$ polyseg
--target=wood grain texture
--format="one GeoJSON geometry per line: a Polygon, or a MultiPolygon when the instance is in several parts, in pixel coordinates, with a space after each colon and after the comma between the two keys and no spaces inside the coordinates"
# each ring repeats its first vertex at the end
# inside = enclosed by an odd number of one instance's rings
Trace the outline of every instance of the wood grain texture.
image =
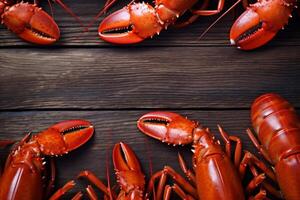
{"type": "MultiPolygon", "coordinates": [[[[168,31],[164,31],[159,35],[140,44],[131,46],[131,47],[140,46],[221,46],[229,46],[229,32],[235,18],[233,12],[231,12],[210,31],[203,39],[199,40],[197,39],[200,35],[218,16],[202,17],[192,25],[182,29],[175,29],[170,27],[168,31]]],[[[82,46],[111,47],[112,45],[104,42],[99,39],[97,31],[98,26],[104,17],[99,18],[90,28],[88,32],[85,32],[83,28],[70,16],[60,7],[56,4],[54,4],[54,17],[61,30],[61,40],[52,46],[82,46]]],[[[68,0],[64,0],[65,4],[69,6],[81,19],[84,25],[88,25],[93,18],[103,6],[105,0],[78,0],[74,1],[68,0]]],[[[271,43],[267,45],[268,47],[281,46],[298,46],[300,38],[299,17],[295,14],[295,18],[291,19],[289,24],[284,31],[281,31],[271,43]]],[[[24,42],[11,33],[2,24],[0,27],[0,39],[1,37],[0,47],[33,47],[35,46],[24,42]]],[[[119,1],[110,11],[110,13],[126,5],[129,1],[119,1]]],[[[50,13],[47,1],[42,1],[42,7],[50,13]]],[[[235,1],[226,1],[226,6],[232,5],[235,1]]],[[[237,16],[243,11],[240,6],[237,16]]]]}
{"type": "Polygon", "coordinates": [[[187,47],[183,49],[181,47],[141,48],[130,49],[126,48],[98,49],[67,49],[63,48],[47,49],[8,49],[1,51],[0,64],[0,109],[129,109],[144,108],[157,109],[161,108],[176,109],[193,108],[197,109],[206,108],[248,108],[255,97],[265,92],[277,92],[285,97],[296,106],[300,106],[299,67],[300,59],[298,55],[300,51],[300,46],[290,51],[289,47],[270,48],[253,52],[244,52],[229,48],[221,47],[215,48],[197,47],[187,47]],[[16,54],[22,55],[20,58],[16,54]]]}
{"type": "MultiPolygon", "coordinates": [[[[1,126],[0,139],[12,139],[19,140],[27,132],[32,131],[34,134],[61,120],[83,118],[89,120],[94,124],[96,132],[93,138],[86,145],[75,151],[63,157],[57,159],[58,178],[56,187],[62,186],[67,180],[75,178],[79,171],[86,169],[93,170],[102,180],[106,181],[105,173],[106,167],[105,160],[108,152],[111,165],[111,153],[112,147],[116,142],[124,141],[132,147],[140,160],[147,177],[149,177],[149,159],[151,159],[153,164],[153,170],[157,171],[167,164],[180,171],[177,161],[177,151],[183,152],[189,164],[191,164],[191,154],[189,146],[176,148],[159,142],[140,133],[136,127],[136,120],[143,114],[148,111],[143,110],[139,111],[92,111],[88,112],[78,111],[55,111],[33,112],[1,112],[0,115],[1,126]]],[[[180,113],[187,116],[191,119],[198,120],[202,125],[210,127],[218,138],[221,138],[215,125],[220,124],[231,134],[242,138],[244,148],[253,152],[256,152],[246,135],[245,130],[249,125],[250,120],[249,111],[196,111],[182,110],[180,113]]],[[[110,168],[111,179],[114,180],[112,165],[110,168]]],[[[85,182],[80,182],[79,186],[86,186],[85,182]]],[[[2,151],[0,158],[4,156],[2,151]]],[[[74,194],[75,190],[70,194],[74,194]]]]}

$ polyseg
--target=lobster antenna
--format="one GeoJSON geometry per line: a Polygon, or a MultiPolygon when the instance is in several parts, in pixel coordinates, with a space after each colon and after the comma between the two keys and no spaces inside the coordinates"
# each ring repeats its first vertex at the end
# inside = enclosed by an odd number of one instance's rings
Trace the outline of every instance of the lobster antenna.
{"type": "Polygon", "coordinates": [[[88,29],[95,23],[98,18],[107,12],[107,10],[118,0],[107,0],[104,6],[99,12],[87,26],[87,30],[88,29]]]}
{"type": "Polygon", "coordinates": [[[53,19],[54,17],[53,7],[52,4],[50,0],[46,0],[48,1],[49,8],[50,6],[50,12],[53,19]]]}
{"type": "Polygon", "coordinates": [[[62,8],[76,20],[84,30],[84,31],[88,31],[88,27],[87,29],[84,24],[83,24],[81,20],[71,9],[60,0],[55,0],[55,2],[59,4],[62,8]]]}
{"type": "Polygon", "coordinates": [[[239,4],[242,0],[239,0],[233,4],[230,8],[217,18],[205,31],[199,36],[197,40],[198,40],[202,39],[207,32],[217,23],[227,14],[239,4]]]}
{"type": "Polygon", "coordinates": [[[109,145],[107,145],[106,154],[106,162],[105,160],[106,164],[106,173],[107,181],[107,185],[109,192],[109,196],[110,194],[109,199],[112,200],[113,200],[110,181],[110,177],[109,166],[110,168],[109,163],[109,145]]]}

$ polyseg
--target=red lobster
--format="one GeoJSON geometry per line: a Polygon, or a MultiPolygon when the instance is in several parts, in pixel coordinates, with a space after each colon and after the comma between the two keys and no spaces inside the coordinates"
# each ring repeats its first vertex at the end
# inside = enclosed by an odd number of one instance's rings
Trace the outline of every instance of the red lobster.
{"type": "MultiPolygon", "coordinates": [[[[105,18],[101,23],[98,30],[100,38],[110,43],[123,44],[139,43],[145,39],[160,33],[162,29],[167,29],[168,26],[174,24],[178,18],[193,7],[197,2],[197,0],[155,0],[155,7],[152,6],[146,3],[132,3],[118,11],[105,18]]],[[[209,1],[205,1],[205,2],[200,10],[193,10],[191,11],[193,15],[189,20],[176,25],[180,27],[185,26],[193,22],[200,16],[207,16],[219,13],[223,8],[224,4],[224,0],[219,0],[217,10],[205,10],[209,1]]]]}
{"type": "Polygon", "coordinates": [[[90,122],[83,120],[68,120],[56,124],[34,136],[27,134],[13,150],[7,158],[3,173],[0,178],[0,200],[26,200],[30,199],[39,200],[45,199],[49,194],[52,188],[55,177],[55,172],[54,163],[51,161],[50,174],[47,170],[47,156],[59,156],[67,153],[77,148],[87,142],[93,136],[94,129],[90,122]]]}
{"type": "Polygon", "coordinates": [[[231,29],[230,34],[230,41],[232,45],[235,45],[239,48],[245,50],[251,50],[262,46],[274,38],[278,31],[284,28],[288,21],[292,16],[291,13],[293,9],[297,7],[296,4],[296,0],[259,0],[257,3],[250,5],[242,15],[236,20],[231,29]]]}
{"type": "MultiPolygon", "coordinates": [[[[116,171],[117,181],[120,186],[120,191],[118,196],[109,188],[111,187],[106,187],[101,180],[96,177],[96,175],[89,171],[81,171],[77,178],[86,178],[105,194],[105,199],[131,200],[140,200],[144,199],[145,177],[143,173],[138,159],[133,151],[126,143],[120,142],[114,146],[113,153],[113,160],[115,171],[116,171]]],[[[63,196],[64,194],[75,186],[75,181],[70,181],[53,195],[49,200],[56,200],[63,196]]],[[[86,189],[88,195],[90,199],[98,199],[96,193],[90,184],[86,189]]],[[[81,199],[83,193],[79,192],[72,199],[81,199]]]]}
{"type": "Polygon", "coordinates": [[[275,166],[274,170],[280,187],[284,196],[288,200],[296,200],[300,199],[300,120],[291,104],[277,94],[268,93],[270,94],[265,94],[257,98],[253,103],[251,109],[251,117],[253,126],[262,145],[257,140],[250,130],[246,131],[254,144],[261,153],[269,162],[275,166]]]}
{"type": "MultiPolygon", "coordinates": [[[[56,23],[51,16],[37,6],[38,0],[34,0],[35,4],[26,3],[22,2],[16,3],[16,0],[0,0],[0,19],[5,26],[19,37],[26,41],[33,43],[42,45],[46,45],[51,44],[57,41],[60,37],[60,32],[58,27],[56,23]]],[[[71,15],[80,23],[81,23],[80,19],[60,0],[53,0],[57,3],[67,12],[71,15]]]]}
{"type": "Polygon", "coordinates": [[[156,196],[156,199],[161,199],[164,191],[164,198],[168,199],[173,189],[182,199],[201,199],[236,200],[245,199],[245,196],[241,180],[244,176],[246,167],[249,166],[254,176],[253,180],[247,185],[247,191],[249,195],[249,199],[266,199],[266,191],[261,188],[259,193],[252,197],[250,193],[265,180],[265,175],[275,180],[275,174],[269,169],[251,153],[246,152],[241,162],[241,157],[242,145],[240,139],[234,136],[229,136],[219,125],[219,130],[223,139],[226,143],[226,152],[224,152],[219,142],[214,137],[208,129],[200,126],[197,122],[191,121],[184,117],[178,114],[170,112],[151,112],[142,116],[137,123],[138,128],[145,134],[166,143],[176,145],[180,145],[193,144],[193,163],[195,174],[188,170],[181,156],[179,156],[180,165],[183,171],[193,184],[190,184],[186,181],[170,167],[165,167],[163,171],[159,172],[153,176],[148,192],[151,192],[155,178],[161,177],[156,196]],[[177,184],[172,187],[164,185],[166,175],[172,177],[177,184]],[[234,164],[230,161],[231,151],[231,142],[233,141],[237,143],[234,155],[234,164]],[[259,168],[266,174],[257,174],[254,167],[259,168]],[[194,184],[197,188],[197,191],[193,186],[194,184]],[[187,195],[182,191],[187,191],[187,195]],[[239,175],[237,168],[239,168],[239,175]]]}

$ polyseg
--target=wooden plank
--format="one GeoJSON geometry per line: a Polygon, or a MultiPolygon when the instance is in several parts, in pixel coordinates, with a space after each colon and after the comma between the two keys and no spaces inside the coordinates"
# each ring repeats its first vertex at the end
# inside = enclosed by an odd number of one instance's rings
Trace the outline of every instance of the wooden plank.
{"type": "Polygon", "coordinates": [[[68,49],[10,49],[0,50],[0,110],[28,109],[142,109],[146,108],[155,109],[163,108],[168,109],[175,109],[232,108],[247,109],[256,96],[266,92],[277,92],[290,100],[295,106],[300,107],[299,55],[300,45],[291,51],[289,47],[280,47],[252,52],[244,52],[223,47],[216,48],[194,47],[184,48],[177,47],[146,48],[68,49]]]}
{"type": "MultiPolygon", "coordinates": [[[[54,111],[32,112],[0,112],[1,130],[0,135],[0,139],[14,139],[19,140],[23,136],[25,132],[32,131],[35,133],[44,129],[54,123],[62,120],[83,118],[89,120],[95,125],[96,131],[94,136],[90,142],[81,148],[63,157],[57,159],[58,178],[56,186],[61,186],[68,180],[75,178],[80,170],[88,169],[94,171],[101,179],[106,180],[105,175],[106,166],[105,163],[108,146],[109,148],[109,158],[111,162],[111,151],[112,145],[120,141],[128,143],[134,150],[140,160],[147,177],[149,176],[149,156],[153,164],[153,170],[157,171],[167,164],[179,170],[177,162],[177,151],[183,152],[189,164],[191,158],[190,147],[179,147],[175,148],[167,145],[145,136],[138,131],[136,127],[136,120],[147,110],[139,111],[92,111],[88,112],[72,111],[54,111]]],[[[245,130],[249,126],[249,111],[196,111],[182,110],[180,113],[187,116],[191,119],[200,121],[202,125],[210,127],[218,138],[220,138],[216,128],[216,124],[221,124],[230,134],[238,136],[242,139],[244,148],[253,152],[256,152],[246,135],[245,130]]],[[[113,171],[113,167],[110,165],[110,175],[114,181],[113,171]]],[[[83,181],[79,185],[86,185],[83,181]]],[[[0,157],[4,156],[2,151],[0,157]]]]}
{"type": "MultiPolygon", "coordinates": [[[[201,40],[197,39],[204,30],[215,20],[217,16],[207,17],[202,17],[195,23],[183,29],[178,30],[173,28],[167,31],[162,32],[159,37],[155,37],[135,46],[229,46],[229,41],[228,37],[231,25],[233,24],[234,18],[234,13],[231,13],[219,23],[201,40]]],[[[54,6],[54,16],[61,30],[62,36],[59,42],[52,46],[91,46],[102,47],[113,46],[98,39],[97,30],[98,24],[102,21],[102,17],[91,27],[89,32],[84,32],[80,25],[74,21],[74,19],[67,14],[56,3],[54,6]]],[[[80,16],[84,24],[88,25],[93,18],[102,7],[104,1],[98,0],[89,0],[91,1],[80,0],[72,1],[66,0],[65,2],[76,14],[80,16]]],[[[292,46],[299,45],[300,35],[300,29],[298,28],[299,18],[295,17],[287,27],[285,31],[280,31],[276,39],[269,44],[267,48],[276,48],[273,46],[292,46]]],[[[33,47],[33,45],[23,42],[13,34],[8,31],[4,26],[0,26],[0,36],[1,40],[0,47],[22,46],[33,47]]],[[[125,5],[130,1],[119,1],[119,3],[110,11],[112,12],[125,5]]],[[[45,1],[42,7],[49,11],[49,7],[45,1]]],[[[227,6],[231,5],[231,2],[227,1],[227,6]]]]}

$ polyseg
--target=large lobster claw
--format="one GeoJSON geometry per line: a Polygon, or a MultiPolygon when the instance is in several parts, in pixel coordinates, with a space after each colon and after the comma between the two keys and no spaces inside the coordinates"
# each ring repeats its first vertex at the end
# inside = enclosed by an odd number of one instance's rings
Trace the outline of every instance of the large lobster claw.
{"type": "Polygon", "coordinates": [[[60,155],[65,154],[75,149],[84,144],[93,136],[94,128],[90,122],[83,120],[66,120],[68,121],[63,121],[53,125],[47,129],[34,136],[34,140],[36,140],[40,146],[42,153],[46,155],[60,155]]]}
{"type": "Polygon", "coordinates": [[[113,13],[104,19],[99,26],[98,30],[100,38],[108,42],[118,44],[131,44],[140,42],[147,38],[159,33],[161,31],[162,27],[155,13],[156,13],[154,8],[148,4],[142,3],[134,3],[123,8],[113,13]]]}
{"type": "Polygon", "coordinates": [[[149,136],[167,143],[176,144],[182,145],[191,143],[193,140],[193,134],[194,130],[198,125],[197,123],[186,118],[178,114],[170,112],[162,112],[151,112],[144,115],[138,120],[137,125],[141,132],[149,136]]]}
{"type": "MultiPolygon", "coordinates": [[[[116,174],[119,184],[121,188],[121,192],[118,196],[122,195],[124,197],[130,197],[130,199],[143,199],[143,196],[145,184],[145,177],[141,169],[140,163],[139,163],[138,159],[133,151],[127,144],[120,142],[114,146],[113,153],[113,161],[116,172],[116,174]]],[[[128,198],[118,198],[121,199],[126,199],[128,198]]]]}
{"type": "Polygon", "coordinates": [[[271,40],[277,33],[280,30],[286,25],[291,14],[293,7],[293,3],[286,3],[285,0],[261,0],[247,8],[247,10],[236,20],[231,29],[230,34],[230,41],[232,45],[235,45],[239,48],[245,50],[251,50],[262,46],[271,40]]]}
{"type": "Polygon", "coordinates": [[[60,36],[60,32],[58,27],[54,20],[46,12],[39,8],[34,4],[23,3],[19,3],[10,7],[6,7],[2,16],[2,22],[6,25],[8,29],[15,33],[21,38],[29,42],[44,45],[50,44],[56,42],[60,36]]]}

